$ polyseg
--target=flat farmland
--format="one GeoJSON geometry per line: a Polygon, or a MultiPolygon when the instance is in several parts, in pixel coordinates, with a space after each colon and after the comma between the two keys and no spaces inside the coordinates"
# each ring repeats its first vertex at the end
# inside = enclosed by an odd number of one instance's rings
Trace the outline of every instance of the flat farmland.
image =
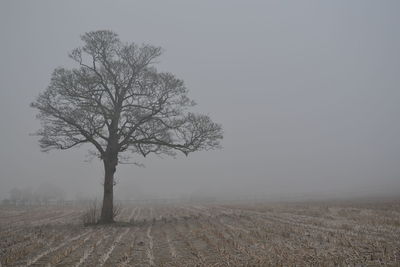
{"type": "Polygon", "coordinates": [[[0,252],[1,266],[296,266],[341,266],[345,265],[374,266],[383,265],[400,266],[400,200],[389,201],[346,202],[252,203],[226,204],[155,204],[123,205],[117,218],[118,223],[112,225],[83,226],[82,218],[86,209],[82,206],[14,207],[0,206],[0,252]]]}

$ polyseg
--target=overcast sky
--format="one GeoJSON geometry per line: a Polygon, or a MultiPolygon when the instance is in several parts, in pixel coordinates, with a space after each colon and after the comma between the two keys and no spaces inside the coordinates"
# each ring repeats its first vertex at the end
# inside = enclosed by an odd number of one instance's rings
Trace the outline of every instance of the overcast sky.
{"type": "Polygon", "coordinates": [[[146,164],[145,169],[131,165],[117,166],[117,197],[174,197],[180,195],[200,194],[234,196],[321,195],[400,194],[400,1],[127,1],[10,1],[0,1],[0,198],[5,198],[12,187],[36,187],[39,183],[50,182],[63,187],[71,198],[79,193],[91,196],[102,191],[103,168],[98,159],[88,161],[87,147],[66,151],[41,152],[36,137],[28,135],[39,129],[39,121],[35,119],[36,111],[28,106],[47,86],[52,72],[58,66],[75,67],[67,55],[72,49],[81,45],[80,35],[91,30],[109,29],[119,34],[122,41],[153,44],[164,48],[157,69],[171,72],[183,79],[190,91],[189,95],[198,103],[195,110],[210,115],[214,121],[222,123],[224,130],[223,150],[193,153],[189,157],[179,156],[175,159],[151,157],[145,159],[135,156],[134,160],[146,164]]]}

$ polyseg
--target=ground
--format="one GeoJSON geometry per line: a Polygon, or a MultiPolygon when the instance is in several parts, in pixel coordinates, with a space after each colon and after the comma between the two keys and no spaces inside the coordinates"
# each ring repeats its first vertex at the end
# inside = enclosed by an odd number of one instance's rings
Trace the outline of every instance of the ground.
{"type": "Polygon", "coordinates": [[[382,201],[336,201],[289,203],[254,203],[242,202],[238,203],[190,204],[152,204],[124,205],[117,219],[118,223],[108,226],[83,226],[81,218],[86,209],[82,206],[13,207],[7,206],[0,206],[0,254],[1,266],[296,266],[331,266],[340,265],[376,266],[384,264],[394,266],[400,266],[400,200],[386,200],[382,201]]]}

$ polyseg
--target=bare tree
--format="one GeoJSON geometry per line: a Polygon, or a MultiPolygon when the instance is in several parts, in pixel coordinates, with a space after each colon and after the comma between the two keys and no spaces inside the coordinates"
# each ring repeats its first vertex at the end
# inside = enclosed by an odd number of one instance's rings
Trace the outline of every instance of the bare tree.
{"type": "Polygon", "coordinates": [[[124,43],[119,40],[118,35],[111,31],[105,30],[86,33],[80,37],[84,43],[83,47],[74,49],[70,56],[79,66],[73,69],[58,68],[53,71],[50,86],[30,105],[39,110],[38,118],[42,121],[42,128],[37,134],[42,137],[39,141],[43,151],[54,149],[68,149],[86,143],[91,143],[95,148],[95,153],[103,161],[105,170],[103,203],[100,222],[107,223],[113,222],[113,197],[114,173],[119,162],[126,157],[127,152],[145,156],[151,153],[173,155],[178,151],[187,154],[194,151],[218,148],[220,139],[222,139],[222,128],[207,116],[190,113],[187,109],[196,104],[187,97],[187,90],[183,82],[172,74],[157,72],[153,64],[161,52],[161,48],[148,45],[139,46],[133,43],[124,43]]]}

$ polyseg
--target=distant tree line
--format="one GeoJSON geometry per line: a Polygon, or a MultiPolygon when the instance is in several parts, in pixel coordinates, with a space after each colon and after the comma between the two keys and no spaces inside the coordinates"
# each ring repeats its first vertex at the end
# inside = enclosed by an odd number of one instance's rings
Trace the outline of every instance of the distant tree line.
{"type": "Polygon", "coordinates": [[[65,192],[60,188],[51,184],[43,184],[34,190],[32,187],[22,189],[17,187],[12,188],[9,192],[9,197],[2,200],[2,205],[20,205],[18,206],[27,205],[42,205],[57,204],[61,204],[65,202],[65,192]]]}

